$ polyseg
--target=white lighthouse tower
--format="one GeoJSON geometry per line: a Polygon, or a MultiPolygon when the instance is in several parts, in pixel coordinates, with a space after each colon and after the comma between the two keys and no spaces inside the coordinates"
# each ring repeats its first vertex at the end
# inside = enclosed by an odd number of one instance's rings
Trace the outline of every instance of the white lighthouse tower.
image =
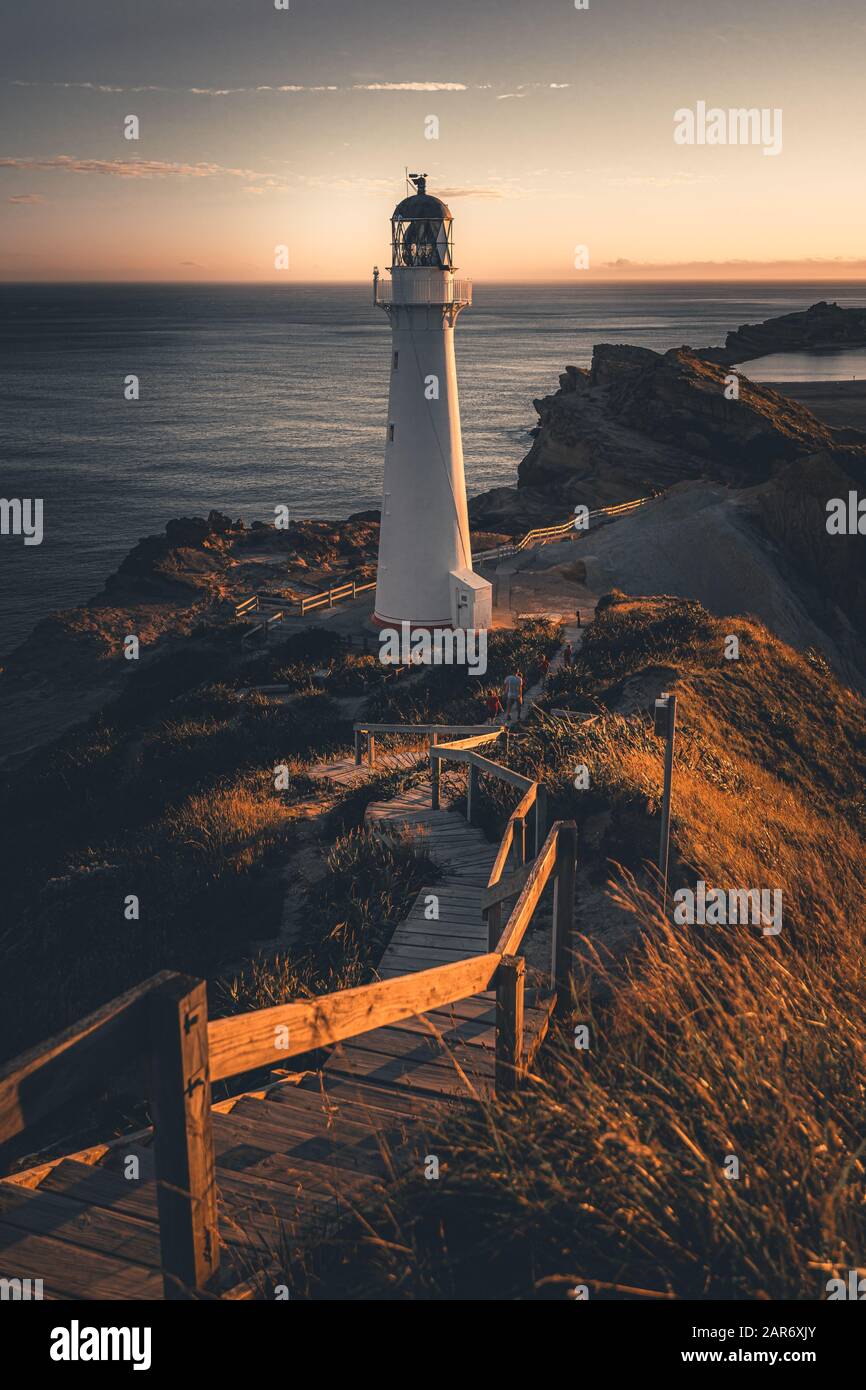
{"type": "Polygon", "coordinates": [[[454,347],[454,329],[459,313],[471,303],[471,281],[454,279],[451,211],[442,201],[426,192],[426,174],[410,176],[417,192],[399,203],[392,216],[391,282],[380,282],[378,270],[374,271],[374,301],[390,316],[392,335],[389,405],[385,452],[384,481],[374,623],[389,627],[408,622],[414,628],[487,628],[491,619],[491,585],[472,571],[454,347]]]}

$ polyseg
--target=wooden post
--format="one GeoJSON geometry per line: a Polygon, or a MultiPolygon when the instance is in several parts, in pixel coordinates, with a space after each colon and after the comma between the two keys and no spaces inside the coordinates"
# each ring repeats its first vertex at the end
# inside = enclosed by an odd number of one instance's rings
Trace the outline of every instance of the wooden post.
{"type": "MultiPolygon", "coordinates": [[[[434,810],[440,810],[440,787],[441,761],[438,757],[430,756],[431,772],[431,808],[434,810]]],[[[436,746],[438,739],[438,734],[434,731],[431,736],[431,748],[436,746]]]]}
{"type": "Polygon", "coordinates": [[[526,853],[525,816],[514,820],[513,842],[515,867],[519,868],[523,866],[526,861],[526,853]]]}
{"type": "Polygon", "coordinates": [[[328,597],[328,607],[331,608],[333,607],[333,588],[329,586],[328,597]]]}
{"type": "Polygon", "coordinates": [[[569,1002],[569,977],[570,973],[572,937],[574,922],[574,904],[577,846],[577,830],[574,822],[562,822],[558,830],[554,890],[551,977],[551,986],[557,993],[557,1013],[565,1013],[569,1002]]]}
{"type": "Polygon", "coordinates": [[[357,591],[357,581],[353,578],[352,585],[352,595],[353,601],[356,597],[357,591]]]}
{"type": "Polygon", "coordinates": [[[219,1256],[215,1171],[208,1050],[206,982],[179,975],[154,991],[149,1002],[151,1058],[151,1097],[154,1125],[154,1144],[162,1269],[166,1299],[184,1299],[205,1287],[218,1268],[219,1256]]]}
{"type": "Polygon", "coordinates": [[[523,1070],[524,1044],[524,1004],[525,960],[521,957],[503,955],[497,974],[496,994],[495,1094],[502,1095],[514,1090],[518,1084],[523,1070]]]}
{"type": "Polygon", "coordinates": [[[477,806],[479,787],[479,770],[475,764],[470,763],[468,773],[467,798],[467,810],[466,817],[469,825],[473,825],[473,811],[477,810],[477,806]]]}
{"type": "Polygon", "coordinates": [[[496,948],[501,932],[502,903],[495,903],[487,910],[488,946],[488,951],[492,951],[496,948]]]}
{"type": "Polygon", "coordinates": [[[375,765],[375,738],[372,733],[368,733],[367,737],[368,747],[368,765],[372,770],[375,765]]]}
{"type": "Polygon", "coordinates": [[[362,761],[361,741],[362,737],[362,731],[356,727],[354,734],[354,761],[356,766],[360,766],[362,761]]]}
{"type": "Polygon", "coordinates": [[[539,783],[536,793],[534,821],[534,857],[538,856],[546,838],[547,820],[547,789],[539,783]]]}

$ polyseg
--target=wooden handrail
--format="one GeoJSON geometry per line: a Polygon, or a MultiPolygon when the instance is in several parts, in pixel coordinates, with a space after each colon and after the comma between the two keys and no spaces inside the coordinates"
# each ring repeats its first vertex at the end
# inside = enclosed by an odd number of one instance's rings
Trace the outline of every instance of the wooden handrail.
{"type": "MultiPolygon", "coordinates": [[[[506,557],[520,552],[532,544],[543,543],[575,532],[574,515],[562,522],[548,527],[542,527],[531,530],[518,539],[473,556],[474,562],[506,557]]],[[[615,516],[635,509],[654,499],[648,496],[618,504],[590,510],[588,514],[590,519],[602,516],[615,516]]]]}
{"type": "Polygon", "coordinates": [[[358,594],[375,587],[377,581],[373,580],[359,585],[356,581],[346,581],[342,585],[334,586],[328,590],[311,595],[304,596],[299,600],[301,617],[309,610],[326,605],[332,606],[334,602],[347,597],[351,594],[353,598],[358,594]]]}
{"type": "Polygon", "coordinates": [[[500,960],[497,953],[486,954],[323,996],[213,1021],[208,1027],[212,1080],[218,1080],[260,1067],[277,1065],[283,1060],[390,1025],[468,997],[492,987],[500,960]]]}
{"type": "Polygon", "coordinates": [[[516,954],[535,909],[556,862],[557,844],[561,822],[557,822],[551,829],[540,854],[534,860],[530,873],[519,895],[495,949],[502,955],[516,954]]]}
{"type": "Polygon", "coordinates": [[[82,1093],[102,1089],[112,1077],[134,1065],[142,1070],[139,1085],[151,1103],[154,1116],[154,1149],[162,1267],[166,1299],[186,1298],[206,1285],[218,1268],[219,1254],[208,1048],[206,983],[167,970],[154,976],[7,1065],[0,1073],[0,1142],[9,1154],[9,1145],[82,1093]]]}
{"type": "Polygon", "coordinates": [[[466,737],[485,736],[491,738],[500,736],[507,731],[501,727],[493,729],[488,725],[405,724],[401,723],[381,723],[362,721],[354,724],[353,729],[360,732],[385,733],[402,733],[408,736],[422,734],[436,733],[438,735],[453,733],[466,737]]]}
{"type": "Polygon", "coordinates": [[[145,1056],[147,1035],[147,999],[154,990],[173,978],[172,972],[164,971],[146,980],[98,1009],[62,1032],[14,1059],[0,1070],[0,1146],[5,1146],[55,1113],[67,1103],[104,1085],[110,1076],[117,1073],[119,1058],[127,1066],[133,1066],[145,1056]]]}
{"type": "Polygon", "coordinates": [[[532,779],[500,765],[465,747],[456,748],[448,744],[438,744],[430,747],[430,757],[466,763],[526,792],[534,791],[535,784],[532,779]]]}

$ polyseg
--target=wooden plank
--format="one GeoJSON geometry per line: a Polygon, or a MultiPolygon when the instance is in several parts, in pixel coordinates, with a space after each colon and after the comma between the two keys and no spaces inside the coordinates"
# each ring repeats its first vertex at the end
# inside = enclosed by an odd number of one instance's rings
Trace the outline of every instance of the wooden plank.
{"type": "Polygon", "coordinates": [[[432,969],[443,965],[473,958],[477,953],[472,948],[450,950],[440,946],[430,947],[418,946],[417,948],[401,946],[393,951],[388,952],[382,963],[388,967],[403,966],[408,970],[413,968],[432,969]]]}
{"type": "Polygon", "coordinates": [[[207,994],[205,982],[180,976],[156,990],[150,997],[155,1160],[165,1293],[167,1299],[188,1298],[193,1290],[203,1290],[218,1268],[219,1258],[210,1081],[208,1063],[207,994]]]}
{"type": "MultiPolygon", "coordinates": [[[[69,1197],[93,1211],[106,1209],[113,1213],[126,1213],[146,1221],[152,1217],[155,1233],[157,1208],[155,1184],[130,1182],[107,1170],[64,1160],[53,1172],[41,1188],[69,1197]]],[[[243,1175],[224,1170],[218,1173],[218,1194],[233,1216],[236,1206],[250,1202],[250,1183],[243,1175]]],[[[260,1178],[255,1185],[255,1193],[261,1205],[267,1204],[285,1218],[297,1213],[297,1199],[284,1188],[270,1185],[260,1178]]],[[[228,1221],[220,1220],[220,1234],[223,1242],[230,1245],[246,1244],[245,1236],[228,1221]]]]}
{"type": "MultiPolygon", "coordinates": [[[[439,1036],[426,1030],[410,1031],[395,1027],[377,1030],[363,1038],[363,1050],[371,1052],[379,1052],[421,1065],[444,1065],[452,1068],[452,1053],[463,1065],[463,1053],[468,1058],[466,1065],[485,1071],[489,1069],[484,1060],[468,1051],[468,1045],[463,1043],[458,1032],[453,1033],[446,1046],[445,1029],[437,1030],[439,1036]]],[[[347,1051],[358,1044],[349,1042],[339,1046],[347,1051]]]]}
{"type": "Polygon", "coordinates": [[[97,1086],[102,1088],[119,1069],[119,1061],[125,1067],[144,1056],[147,1036],[146,1018],[147,1000],[153,989],[172,979],[172,972],[161,972],[106,1004],[69,1028],[16,1058],[0,1071],[0,1145],[29,1130],[60,1107],[97,1086]]]}
{"type": "Polygon", "coordinates": [[[480,929],[471,934],[457,935],[455,929],[450,930],[447,928],[439,933],[407,930],[403,928],[398,929],[392,937],[389,950],[404,946],[430,948],[441,946],[449,947],[460,953],[461,958],[486,952],[486,934],[480,929]]]}
{"type": "Polygon", "coordinates": [[[464,1067],[469,1086],[456,1068],[414,1063],[410,1060],[371,1051],[354,1044],[349,1044],[329,1062],[329,1070],[351,1077],[358,1077],[421,1093],[431,1092],[436,1095],[452,1095],[470,1099],[474,1093],[491,1094],[493,1077],[491,1067],[488,1074],[480,1073],[477,1065],[470,1071],[464,1067]]]}
{"type": "Polygon", "coordinates": [[[561,822],[556,822],[550,832],[541,853],[532,865],[530,874],[505,926],[497,948],[502,955],[512,955],[517,951],[555,863],[558,833],[561,822]]]}
{"type": "Polygon", "coordinates": [[[425,971],[400,985],[393,979],[304,1001],[211,1022],[208,1029],[212,1080],[216,1080],[265,1065],[278,1065],[292,1057],[473,994],[489,987],[499,960],[493,953],[425,971]]]}
{"type": "Polygon", "coordinates": [[[303,1082],[300,1089],[319,1096],[324,1095],[329,1105],[341,1106],[346,1103],[359,1106],[381,1114],[393,1114],[399,1117],[414,1117],[442,1111],[459,1111],[465,1108],[465,1103],[462,1099],[445,1097],[439,1100],[428,1097],[418,1098],[388,1086],[369,1081],[347,1078],[334,1073],[329,1064],[328,1068],[303,1082]]]}
{"type": "Polygon", "coordinates": [[[0,1221],[0,1277],[21,1277],[21,1271],[26,1271],[26,1277],[43,1279],[45,1293],[50,1297],[78,1300],[158,1300],[162,1298],[162,1278],[157,1270],[95,1251],[83,1249],[46,1235],[34,1235],[0,1221]]]}
{"type": "Polygon", "coordinates": [[[303,1162],[325,1178],[334,1167],[354,1173],[382,1176],[386,1170],[379,1145],[379,1136],[369,1128],[342,1137],[301,1113],[296,1114],[287,1107],[277,1107],[274,1114],[256,1115],[234,1113],[228,1124],[222,1123],[214,1134],[221,1168],[232,1166],[231,1154],[239,1149],[251,1149],[261,1153],[262,1157],[269,1153],[281,1154],[291,1162],[303,1162]]]}
{"type": "Polygon", "coordinates": [[[160,1249],[159,1232],[155,1223],[88,1206],[81,1202],[40,1188],[31,1189],[0,1183],[0,1219],[3,1223],[34,1235],[48,1235],[76,1247],[114,1255],[132,1263],[159,1269],[160,1265],[160,1249]]]}

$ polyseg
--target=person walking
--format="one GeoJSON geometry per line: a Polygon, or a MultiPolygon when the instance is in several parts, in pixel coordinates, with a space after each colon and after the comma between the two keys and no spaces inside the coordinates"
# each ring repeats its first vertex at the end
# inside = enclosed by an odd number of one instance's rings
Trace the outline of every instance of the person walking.
{"type": "Polygon", "coordinates": [[[485,707],[487,718],[487,723],[494,724],[503,711],[501,702],[498,693],[492,690],[487,697],[485,703],[485,707]]]}
{"type": "Polygon", "coordinates": [[[571,642],[566,642],[563,649],[563,660],[562,664],[565,669],[571,668],[573,656],[571,642]]]}
{"type": "Polygon", "coordinates": [[[516,722],[520,717],[523,695],[523,684],[522,675],[518,670],[507,676],[504,683],[505,705],[505,714],[506,722],[516,722]]]}

